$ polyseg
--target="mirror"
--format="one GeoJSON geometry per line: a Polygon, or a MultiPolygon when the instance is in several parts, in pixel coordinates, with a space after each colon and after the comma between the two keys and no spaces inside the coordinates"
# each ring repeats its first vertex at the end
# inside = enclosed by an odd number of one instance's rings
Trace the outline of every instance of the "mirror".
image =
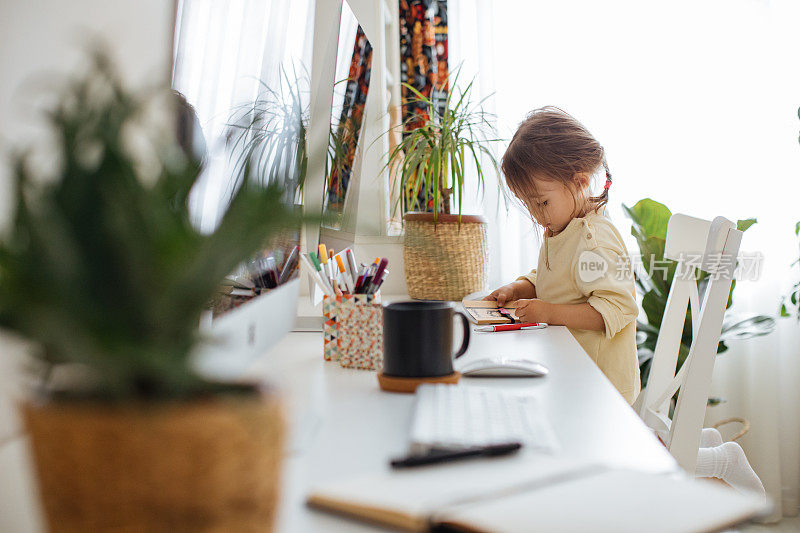
{"type": "MultiPolygon", "coordinates": [[[[173,88],[184,98],[191,112],[195,113],[206,148],[203,175],[190,196],[193,222],[204,230],[212,230],[222,217],[234,192],[245,185],[246,170],[252,185],[278,183],[284,187],[284,203],[298,207],[303,201],[308,156],[306,136],[309,118],[311,62],[315,0],[247,2],[209,2],[201,0],[181,0],[177,8],[174,49],[173,88]]],[[[264,249],[237,273],[231,273],[231,287],[240,294],[271,288],[272,280],[267,274],[280,273],[300,241],[300,227],[264,245],[264,249]]],[[[224,303],[224,312],[242,302],[238,300],[224,303]]]]}
{"type": "Polygon", "coordinates": [[[324,206],[328,212],[339,213],[332,225],[338,229],[341,221],[341,215],[353,175],[367,95],[369,89],[373,48],[346,0],[342,4],[336,60],[327,165],[325,171],[326,181],[324,206]]]}
{"type": "Polygon", "coordinates": [[[225,209],[232,192],[240,185],[245,163],[251,163],[261,183],[279,182],[287,188],[285,202],[295,204],[302,202],[306,155],[305,129],[308,123],[314,0],[247,2],[207,2],[200,0],[183,0],[177,6],[172,87],[184,97],[197,113],[207,148],[205,171],[201,186],[193,191],[192,206],[198,223],[205,228],[214,227],[225,209]]]}

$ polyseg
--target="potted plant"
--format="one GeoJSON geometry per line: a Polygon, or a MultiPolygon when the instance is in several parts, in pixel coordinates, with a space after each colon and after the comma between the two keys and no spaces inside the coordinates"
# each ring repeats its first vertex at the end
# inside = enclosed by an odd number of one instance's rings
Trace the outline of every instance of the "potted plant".
{"type": "Polygon", "coordinates": [[[52,531],[247,529],[269,529],[275,514],[284,430],[277,396],[267,388],[247,383],[218,383],[198,374],[191,363],[198,342],[200,317],[224,276],[263,245],[264,239],[298,220],[282,201],[281,187],[239,187],[215,232],[205,235],[191,225],[186,200],[200,170],[199,160],[178,148],[170,130],[152,124],[153,109],[160,100],[153,91],[135,95],[123,87],[105,55],[97,52],[87,75],[66,85],[56,107],[46,116],[57,143],[56,176],[43,176],[24,154],[16,157],[13,168],[16,186],[15,213],[11,227],[0,243],[0,327],[33,341],[32,359],[42,381],[36,396],[22,405],[37,471],[44,510],[52,531]]]}
{"type": "MultiPolygon", "coordinates": [[[[389,152],[387,166],[390,178],[397,186],[393,194],[403,218],[405,229],[404,252],[405,275],[409,296],[420,299],[460,300],[467,294],[485,289],[488,281],[488,253],[486,220],[481,216],[462,214],[462,201],[467,190],[465,176],[470,166],[477,172],[477,190],[484,188],[485,163],[499,176],[498,162],[487,144],[496,140],[490,114],[471,101],[472,82],[457,96],[450,90],[441,111],[432,98],[421,93],[412,86],[404,84],[414,97],[427,111],[428,118],[419,126],[417,116],[409,118],[406,123],[415,125],[414,129],[405,128],[400,142],[389,152]],[[455,200],[457,212],[452,213],[455,200]]],[[[457,79],[455,75],[450,86],[455,86],[457,79]]]]}
{"type": "MultiPolygon", "coordinates": [[[[309,83],[307,73],[300,74],[293,68],[290,74],[285,68],[280,67],[280,80],[275,88],[260,80],[261,89],[255,100],[234,107],[227,124],[226,141],[231,160],[234,178],[231,189],[233,194],[245,181],[246,172],[255,175],[261,184],[278,184],[284,189],[284,202],[294,204],[297,211],[302,211],[303,192],[308,169],[308,148],[307,139],[310,114],[310,105],[305,96],[309,83]]],[[[332,174],[341,175],[346,164],[345,157],[348,147],[347,139],[354,134],[343,124],[335,127],[331,124],[325,161],[326,191],[328,191],[332,174]]],[[[288,252],[299,241],[299,227],[277,238],[274,245],[281,246],[288,252]]],[[[335,210],[326,214],[325,223],[338,224],[339,211],[335,210]]],[[[331,207],[327,197],[325,203],[326,210],[331,207]]]]}
{"type": "Polygon", "coordinates": [[[226,139],[233,162],[235,179],[233,183],[233,191],[237,190],[252,171],[263,184],[279,183],[285,191],[284,203],[300,204],[308,164],[307,141],[307,129],[309,118],[309,107],[303,96],[304,88],[308,86],[307,76],[300,76],[294,69],[291,76],[284,68],[280,68],[280,80],[277,88],[260,81],[261,90],[253,101],[235,107],[227,125],[226,139]]]}
{"type": "MultiPolygon", "coordinates": [[[[792,287],[788,295],[785,295],[782,299],[779,313],[781,317],[789,317],[793,314],[795,315],[798,321],[800,321],[800,281],[797,281],[792,287]]],[[[800,237],[800,220],[795,225],[795,235],[800,237]]],[[[800,257],[792,263],[792,266],[796,264],[800,264],[800,257]]]]}
{"type": "MultiPolygon", "coordinates": [[[[642,306],[645,320],[637,320],[637,343],[642,389],[646,386],[662,319],[677,263],[664,258],[667,224],[672,213],[665,205],[648,198],[639,201],[631,209],[623,204],[624,210],[632,222],[631,233],[636,239],[639,246],[644,272],[635,272],[636,289],[642,296],[642,306]]],[[[775,329],[775,319],[764,315],[748,314],[735,314],[725,312],[717,354],[727,351],[726,342],[737,339],[745,339],[768,334],[775,329]]],[[[685,320],[676,371],[681,367],[688,355],[692,340],[691,311],[689,307],[685,320]]],[[[708,282],[708,273],[699,270],[697,274],[698,292],[702,295],[708,282]]],[[[756,219],[737,220],[737,229],[744,231],[756,223],[756,219]]],[[[731,306],[736,280],[733,279],[726,308],[731,306]]]]}

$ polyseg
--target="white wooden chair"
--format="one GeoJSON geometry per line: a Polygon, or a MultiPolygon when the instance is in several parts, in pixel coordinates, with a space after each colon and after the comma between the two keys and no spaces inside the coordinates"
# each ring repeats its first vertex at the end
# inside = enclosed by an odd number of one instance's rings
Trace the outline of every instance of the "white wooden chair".
{"type": "Polygon", "coordinates": [[[655,430],[682,468],[689,474],[695,474],[702,429],[722,324],[742,236],[734,223],[722,217],[717,217],[712,222],[680,214],[673,214],[668,223],[664,257],[678,262],[659,332],[647,386],[641,396],[638,411],[645,423],[655,430]],[[680,370],[675,372],[686,314],[687,305],[691,305],[692,341],[688,356],[680,370]],[[701,303],[695,278],[696,268],[711,274],[701,303]],[[669,418],[670,400],[680,388],[672,419],[669,418]]]}

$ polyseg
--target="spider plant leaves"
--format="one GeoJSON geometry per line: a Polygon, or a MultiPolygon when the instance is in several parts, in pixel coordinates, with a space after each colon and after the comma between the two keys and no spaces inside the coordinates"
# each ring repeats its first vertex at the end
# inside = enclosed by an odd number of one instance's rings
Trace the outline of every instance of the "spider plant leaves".
{"type": "Polygon", "coordinates": [[[235,107],[228,121],[226,134],[227,146],[233,165],[235,178],[231,187],[231,195],[243,186],[257,182],[263,185],[278,183],[285,191],[284,199],[285,203],[300,203],[307,170],[308,160],[306,137],[309,118],[309,107],[303,95],[304,89],[308,84],[308,73],[299,74],[294,67],[291,73],[281,66],[277,89],[259,81],[261,88],[256,100],[235,107]],[[248,164],[250,173],[258,178],[252,181],[246,173],[248,164]]]}
{"type": "MultiPolygon", "coordinates": [[[[392,183],[397,182],[401,198],[396,198],[395,206],[400,208],[401,214],[413,210],[433,211],[435,215],[441,212],[449,213],[454,197],[460,220],[467,181],[468,166],[474,166],[477,176],[477,192],[483,191],[487,164],[497,174],[499,187],[499,164],[487,145],[498,141],[493,124],[494,116],[481,109],[485,98],[475,105],[470,97],[474,81],[470,81],[457,96],[452,90],[448,92],[442,111],[438,110],[435,101],[410,85],[404,84],[408,92],[407,102],[422,104],[430,118],[421,125],[416,124],[420,117],[411,117],[406,121],[401,141],[388,153],[387,161],[382,170],[388,170],[392,183]],[[420,195],[426,204],[420,205],[420,195]],[[431,208],[427,205],[431,199],[433,204],[431,208]]],[[[457,87],[458,74],[458,70],[450,82],[451,87],[457,87]]]]}

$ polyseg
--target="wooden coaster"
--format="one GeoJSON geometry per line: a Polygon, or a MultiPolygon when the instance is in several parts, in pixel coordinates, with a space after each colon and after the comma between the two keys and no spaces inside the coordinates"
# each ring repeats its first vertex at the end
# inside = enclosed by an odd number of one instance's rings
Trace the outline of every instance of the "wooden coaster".
{"type": "Polygon", "coordinates": [[[460,372],[454,372],[448,375],[435,377],[402,377],[386,376],[381,371],[378,375],[378,380],[382,390],[391,392],[410,393],[414,393],[419,385],[426,383],[434,383],[455,384],[459,382],[460,376],[460,372]]]}

